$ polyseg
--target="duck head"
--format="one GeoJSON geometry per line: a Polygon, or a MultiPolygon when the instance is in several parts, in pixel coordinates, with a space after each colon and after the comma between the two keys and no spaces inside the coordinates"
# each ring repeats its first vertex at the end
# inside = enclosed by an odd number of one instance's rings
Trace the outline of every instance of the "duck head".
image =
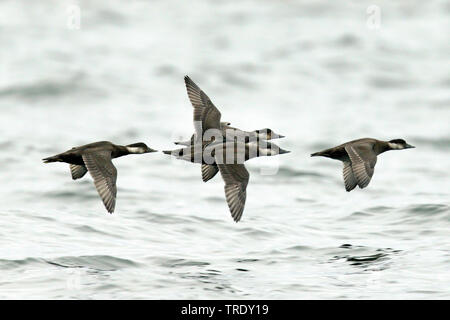
{"type": "Polygon", "coordinates": [[[285,136],[275,133],[274,131],[269,128],[263,128],[265,129],[255,130],[254,132],[257,136],[259,139],[270,140],[275,139],[284,138],[285,136]]]}
{"type": "Polygon", "coordinates": [[[389,150],[399,150],[411,148],[416,148],[413,146],[408,144],[405,140],[401,139],[395,139],[388,141],[389,150]]]}
{"type": "Polygon", "coordinates": [[[126,146],[127,149],[130,154],[141,154],[146,153],[157,152],[157,150],[155,150],[147,146],[145,143],[140,142],[138,143],[131,144],[126,146]]]}
{"type": "Polygon", "coordinates": [[[263,142],[253,142],[250,144],[257,143],[258,152],[258,156],[272,156],[280,154],[289,153],[290,151],[282,149],[277,144],[265,141],[263,142]]]}

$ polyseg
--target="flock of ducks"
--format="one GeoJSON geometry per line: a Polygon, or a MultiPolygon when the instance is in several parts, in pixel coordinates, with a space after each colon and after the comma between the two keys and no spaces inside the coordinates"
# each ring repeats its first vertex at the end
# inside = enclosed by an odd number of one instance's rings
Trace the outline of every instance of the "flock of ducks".
{"type": "MultiPolygon", "coordinates": [[[[193,117],[195,131],[190,140],[174,142],[183,148],[162,152],[178,159],[201,164],[202,181],[207,182],[220,172],[225,183],[224,190],[231,215],[236,223],[240,220],[244,211],[249,174],[243,162],[256,157],[277,155],[291,152],[279,147],[269,140],[284,138],[284,136],[276,133],[272,130],[267,128],[248,132],[230,126],[230,122],[221,122],[221,114],[209,98],[189,77],[185,76],[185,83],[189,99],[193,107],[193,117]]],[[[44,163],[59,162],[64,162],[69,164],[73,181],[82,178],[88,171],[94,180],[94,184],[108,212],[114,212],[117,193],[116,181],[117,177],[117,170],[113,164],[112,159],[131,154],[143,154],[157,151],[142,143],[136,143],[124,146],[105,141],[101,141],[73,148],[62,153],[43,159],[44,163]]],[[[364,189],[368,185],[373,175],[378,155],[388,150],[400,150],[414,147],[408,144],[402,139],[383,141],[370,138],[365,138],[347,142],[335,147],[311,154],[311,156],[322,156],[342,161],[344,182],[346,191],[351,191],[357,186],[364,189]]]]}

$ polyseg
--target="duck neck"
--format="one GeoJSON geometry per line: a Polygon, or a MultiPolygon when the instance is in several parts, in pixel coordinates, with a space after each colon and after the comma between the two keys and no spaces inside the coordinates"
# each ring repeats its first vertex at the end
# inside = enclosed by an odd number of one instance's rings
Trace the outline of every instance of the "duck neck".
{"type": "Polygon", "coordinates": [[[252,140],[250,141],[245,143],[245,160],[248,160],[257,157],[261,156],[260,147],[258,141],[252,140]]]}
{"type": "Polygon", "coordinates": [[[254,131],[250,132],[255,136],[257,140],[270,140],[267,134],[267,133],[258,132],[254,131]]]}
{"type": "Polygon", "coordinates": [[[381,143],[375,145],[374,151],[375,151],[377,155],[387,151],[392,150],[392,149],[389,145],[389,143],[385,141],[381,141],[381,143]]]}
{"type": "Polygon", "coordinates": [[[116,158],[130,154],[129,148],[125,146],[116,146],[113,151],[112,154],[112,158],[116,158]]]}

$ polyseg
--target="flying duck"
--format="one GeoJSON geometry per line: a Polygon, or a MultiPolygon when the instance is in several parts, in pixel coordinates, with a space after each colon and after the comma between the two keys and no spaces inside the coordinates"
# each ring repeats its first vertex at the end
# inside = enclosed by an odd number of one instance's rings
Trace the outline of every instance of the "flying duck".
{"type": "MultiPolygon", "coordinates": [[[[193,145],[196,141],[204,147],[217,138],[223,141],[228,139],[248,142],[260,139],[269,140],[285,137],[276,133],[269,128],[247,132],[230,126],[230,122],[221,122],[221,113],[215,106],[210,99],[195,83],[189,76],[185,76],[184,79],[188,96],[193,108],[193,117],[195,132],[189,141],[175,142],[175,144],[188,146],[193,145]]],[[[202,176],[202,180],[206,182],[213,178],[219,171],[218,167],[214,164],[208,164],[204,163],[201,167],[202,176]]]]}
{"type": "Polygon", "coordinates": [[[242,135],[268,140],[272,139],[283,138],[283,135],[277,134],[268,128],[247,132],[230,126],[231,122],[220,122],[221,115],[220,111],[215,106],[210,99],[195,83],[188,75],[184,77],[187,93],[190,101],[193,107],[193,117],[195,132],[190,141],[178,142],[175,144],[190,145],[194,140],[194,136],[202,138],[206,131],[210,129],[218,130],[222,132],[222,136],[226,137],[227,133],[230,134],[234,133],[238,137],[242,135]]]}
{"type": "MultiPolygon", "coordinates": [[[[253,140],[268,140],[284,138],[286,136],[275,133],[271,128],[267,128],[251,131],[246,131],[233,127],[231,127],[229,122],[221,122],[220,127],[222,135],[226,140],[243,139],[244,141],[253,140]]],[[[195,134],[193,134],[190,139],[191,140],[173,142],[177,145],[181,145],[188,146],[194,144],[195,140],[195,134]]]]}
{"type": "Polygon", "coordinates": [[[233,141],[220,141],[212,142],[203,147],[193,145],[183,148],[170,151],[163,151],[163,153],[171,155],[183,160],[202,164],[202,174],[206,175],[211,173],[212,168],[219,170],[225,183],[224,189],[226,198],[232,217],[236,223],[241,219],[246,201],[246,189],[249,179],[249,174],[243,162],[256,157],[267,156],[272,156],[291,152],[278,147],[276,144],[262,140],[256,140],[247,142],[233,141]]]}
{"type": "Polygon", "coordinates": [[[348,192],[352,190],[358,185],[361,189],[367,187],[373,175],[375,165],[377,161],[377,156],[385,151],[394,150],[401,150],[415,147],[408,144],[402,139],[396,139],[388,141],[383,141],[371,138],[364,138],[361,139],[350,141],[335,147],[311,154],[312,157],[317,156],[322,156],[342,161],[344,166],[343,169],[343,174],[346,191],[348,192]]]}
{"type": "Polygon", "coordinates": [[[65,152],[49,157],[43,159],[44,163],[59,162],[64,162],[69,164],[72,178],[74,180],[82,178],[88,170],[94,181],[95,186],[108,212],[110,213],[114,212],[117,192],[116,184],[117,176],[117,169],[110,160],[130,154],[141,154],[146,153],[155,152],[157,151],[149,147],[143,143],[136,143],[125,146],[117,145],[107,141],[101,141],[73,148],[65,152]]]}

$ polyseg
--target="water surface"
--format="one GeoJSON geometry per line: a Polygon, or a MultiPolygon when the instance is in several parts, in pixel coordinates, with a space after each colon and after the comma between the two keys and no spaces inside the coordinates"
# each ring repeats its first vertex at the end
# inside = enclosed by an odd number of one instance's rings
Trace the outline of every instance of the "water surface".
{"type": "Polygon", "coordinates": [[[450,7],[447,1],[377,2],[381,10],[381,28],[373,31],[366,26],[368,2],[352,1],[341,4],[324,1],[200,1],[193,2],[167,1],[81,1],[81,30],[67,29],[67,2],[0,1],[0,152],[1,158],[0,183],[0,298],[89,299],[199,299],[341,299],[356,298],[379,299],[448,299],[450,283],[449,203],[450,109],[449,45],[448,38],[450,7]],[[237,127],[250,130],[269,127],[287,137],[276,143],[292,152],[288,155],[251,160],[246,165],[251,174],[243,220],[237,224],[232,221],[226,204],[220,175],[206,184],[201,181],[199,165],[175,161],[160,153],[120,158],[114,161],[119,173],[116,212],[110,216],[104,208],[89,177],[72,182],[67,164],[42,165],[41,158],[93,141],[109,140],[122,145],[142,141],[159,150],[173,148],[172,140],[189,137],[193,130],[192,113],[182,78],[188,73],[209,95],[222,112],[222,119],[237,127]],[[345,193],[340,162],[308,156],[313,152],[364,136],[386,140],[402,137],[418,148],[380,155],[371,184],[366,189],[345,193]]]}

